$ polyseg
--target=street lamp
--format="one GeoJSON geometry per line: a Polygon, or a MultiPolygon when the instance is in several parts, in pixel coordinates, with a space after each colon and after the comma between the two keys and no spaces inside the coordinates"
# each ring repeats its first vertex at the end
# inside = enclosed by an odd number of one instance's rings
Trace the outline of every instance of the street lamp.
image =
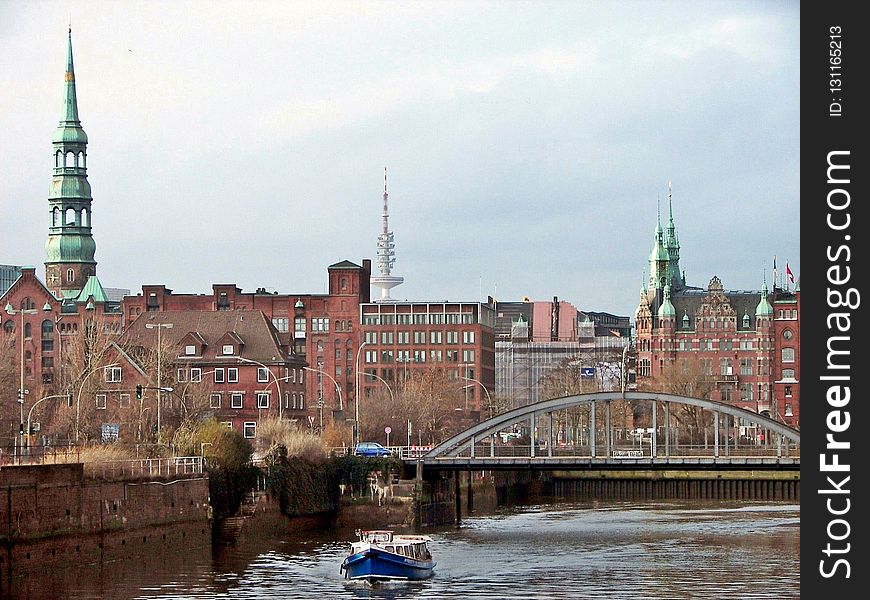
{"type": "Polygon", "coordinates": [[[276,386],[278,398],[278,413],[279,419],[282,418],[283,411],[282,410],[282,391],[277,377],[268,366],[258,361],[240,356],[236,357],[239,361],[257,365],[261,367],[274,379],[276,386]]]}
{"type": "Polygon", "coordinates": [[[68,394],[60,394],[50,395],[42,398],[36,401],[32,406],[28,413],[27,420],[27,447],[29,452],[30,444],[30,434],[31,418],[33,411],[37,405],[44,401],[49,399],[64,398],[71,399],[71,394],[67,393],[68,394]]]}
{"type": "MultiPolygon", "coordinates": [[[[483,389],[489,406],[492,412],[492,403],[490,395],[487,388],[483,383],[478,380],[474,378],[466,377],[461,377],[461,379],[474,382],[480,385],[483,389]]],[[[467,393],[466,396],[466,411],[468,407],[467,404],[467,393]]],[[[470,386],[466,386],[466,389],[470,386]]]]}
{"type": "MultiPolygon", "coordinates": [[[[28,392],[24,386],[24,372],[25,368],[24,359],[24,331],[25,327],[24,318],[25,314],[36,314],[39,312],[35,309],[27,309],[23,308],[15,310],[10,301],[5,307],[5,311],[11,316],[18,314],[20,315],[20,328],[19,332],[20,338],[20,377],[18,393],[18,401],[20,406],[19,434],[16,448],[20,447],[24,430],[24,403],[25,397],[28,392]]],[[[43,308],[46,312],[50,312],[51,308],[47,302],[43,308]]]]}
{"type": "Polygon", "coordinates": [[[369,344],[367,342],[362,342],[357,350],[355,364],[355,380],[356,378],[355,387],[355,409],[354,432],[355,439],[352,441],[355,448],[359,440],[360,419],[359,408],[360,398],[359,375],[359,362],[362,348],[369,344]]]}
{"type": "Polygon", "coordinates": [[[171,329],[174,325],[171,323],[146,323],[145,328],[150,329],[157,328],[157,351],[158,355],[157,368],[157,433],[159,437],[161,427],[161,413],[162,393],[163,389],[161,386],[161,332],[163,328],[171,329]]]}
{"type": "MultiPolygon", "coordinates": [[[[337,381],[329,374],[322,370],[304,366],[302,368],[306,370],[322,374],[329,378],[334,384],[337,391],[339,404],[339,411],[343,411],[343,405],[341,393],[341,388],[337,381]]],[[[322,396],[318,401],[320,430],[323,431],[323,400],[322,396]]]]}
{"type": "Polygon", "coordinates": [[[395,405],[395,400],[393,392],[391,386],[381,377],[373,373],[365,373],[364,376],[367,377],[372,377],[377,379],[381,381],[387,388],[391,398],[391,403],[395,405]]]}

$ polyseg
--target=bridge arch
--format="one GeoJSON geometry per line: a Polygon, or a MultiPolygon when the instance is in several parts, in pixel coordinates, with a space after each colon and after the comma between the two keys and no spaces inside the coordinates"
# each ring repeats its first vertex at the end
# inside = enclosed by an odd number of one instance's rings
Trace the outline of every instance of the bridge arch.
{"type": "MultiPolygon", "coordinates": [[[[741,419],[777,435],[777,447],[785,440],[800,446],[800,432],[763,415],[728,404],[710,400],[657,392],[598,392],[550,399],[514,409],[486,420],[454,436],[438,445],[422,458],[427,461],[441,458],[456,457],[468,452],[473,456],[476,442],[493,436],[506,427],[524,421],[536,422],[538,417],[550,415],[549,441],[552,442],[552,415],[559,410],[590,405],[593,417],[590,427],[594,429],[595,408],[600,402],[606,407],[612,402],[620,400],[633,401],[648,401],[653,403],[652,420],[655,429],[658,402],[663,404],[667,415],[671,405],[693,406],[709,411],[716,416],[713,420],[715,453],[718,453],[719,415],[725,415],[732,418],[734,423],[741,419]]],[[[534,427],[530,427],[532,433],[531,454],[534,458],[535,448],[534,427]]],[[[593,457],[596,451],[593,435],[591,446],[593,457]]],[[[656,446],[653,442],[653,455],[656,446]]]]}

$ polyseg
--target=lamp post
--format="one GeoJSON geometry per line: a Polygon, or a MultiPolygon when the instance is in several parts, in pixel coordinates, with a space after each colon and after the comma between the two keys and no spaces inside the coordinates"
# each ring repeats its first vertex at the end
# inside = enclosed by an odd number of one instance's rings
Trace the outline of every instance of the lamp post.
{"type": "Polygon", "coordinates": [[[161,428],[161,415],[162,393],[163,390],[161,386],[161,355],[162,351],[161,344],[161,332],[163,328],[170,329],[174,326],[172,323],[148,323],[144,325],[148,329],[157,328],[157,351],[158,355],[157,368],[157,435],[159,436],[161,428]]]}
{"type": "MultiPolygon", "coordinates": [[[[483,388],[487,401],[491,412],[492,408],[492,403],[490,395],[485,385],[477,379],[468,377],[461,377],[461,379],[474,382],[478,384],[483,388]]],[[[467,404],[467,393],[466,396],[466,411],[468,407],[467,404]]],[[[466,392],[468,387],[466,386],[466,392]]]]}
{"type": "MultiPolygon", "coordinates": [[[[15,310],[10,301],[5,307],[5,311],[11,316],[16,314],[20,315],[20,326],[19,330],[20,340],[20,365],[19,363],[20,376],[18,392],[18,400],[20,407],[19,434],[16,447],[20,447],[23,441],[22,436],[24,433],[24,406],[25,396],[29,393],[24,386],[24,375],[25,371],[24,356],[24,349],[25,327],[24,318],[26,314],[36,314],[39,312],[35,309],[30,309],[22,308],[15,310]]],[[[51,310],[50,306],[47,302],[43,309],[47,312],[51,310]]]]}
{"type": "Polygon", "coordinates": [[[118,366],[118,363],[112,363],[102,366],[97,366],[86,372],[82,379],[78,393],[76,397],[76,416],[75,420],[76,438],[77,444],[79,440],[79,430],[80,399],[85,384],[88,378],[97,371],[102,368],[107,368],[115,366],[118,366]]]}
{"type": "MultiPolygon", "coordinates": [[[[341,388],[337,381],[329,374],[322,370],[304,366],[302,368],[306,370],[322,374],[329,378],[335,386],[338,396],[339,410],[343,412],[343,403],[341,393],[341,388]]],[[[320,431],[323,432],[323,400],[321,396],[318,402],[320,431]]]]}
{"type": "Polygon", "coordinates": [[[240,356],[236,357],[239,361],[257,365],[263,368],[273,378],[276,385],[278,400],[278,413],[279,419],[282,418],[283,411],[282,410],[282,391],[277,377],[268,366],[258,361],[240,356]]]}
{"type": "Polygon", "coordinates": [[[66,393],[68,394],[58,394],[46,396],[38,400],[33,404],[28,413],[27,420],[27,447],[29,452],[30,444],[30,434],[31,418],[33,411],[37,405],[46,400],[58,398],[70,398],[72,394],[66,393]]]}
{"type": "Polygon", "coordinates": [[[362,342],[357,350],[355,364],[355,407],[354,436],[353,445],[355,448],[359,441],[360,418],[359,409],[360,398],[359,375],[359,362],[362,349],[369,343],[367,342],[362,342]]]}
{"type": "Polygon", "coordinates": [[[386,387],[390,395],[392,405],[395,404],[395,400],[392,388],[391,387],[386,380],[379,376],[373,373],[365,373],[364,376],[367,377],[372,377],[377,379],[381,381],[386,387]]]}

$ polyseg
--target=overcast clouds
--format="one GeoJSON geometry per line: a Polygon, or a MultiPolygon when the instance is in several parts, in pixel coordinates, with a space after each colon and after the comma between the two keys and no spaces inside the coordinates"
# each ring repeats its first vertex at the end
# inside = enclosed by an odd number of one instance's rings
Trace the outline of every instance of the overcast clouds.
{"type": "Polygon", "coordinates": [[[0,264],[36,264],[42,278],[52,160],[50,140],[61,114],[67,21],[72,21],[79,113],[87,135],[99,277],[104,286],[141,290],[142,284],[163,283],[177,292],[210,292],[212,283],[236,283],[246,291],[265,286],[281,293],[323,293],[329,263],[374,257],[380,225],[383,167],[387,167],[397,258],[394,273],[406,279],[392,296],[412,300],[476,300],[489,294],[503,300],[562,298],[582,309],[633,315],[652,242],[658,198],[666,220],[668,179],[673,182],[674,211],[689,283],[703,286],[716,274],[729,289],[757,289],[775,254],[781,274],[787,261],[799,275],[799,4],[795,2],[171,2],[0,2],[0,171],[5,205],[0,223],[0,264]]]}

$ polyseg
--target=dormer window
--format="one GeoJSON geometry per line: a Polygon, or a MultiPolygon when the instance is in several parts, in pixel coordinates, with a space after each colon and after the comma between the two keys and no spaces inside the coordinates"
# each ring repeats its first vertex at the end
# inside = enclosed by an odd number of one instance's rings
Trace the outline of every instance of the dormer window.
{"type": "Polygon", "coordinates": [[[232,355],[235,353],[235,349],[233,345],[231,344],[227,344],[223,345],[222,350],[223,355],[232,355]]]}
{"type": "Polygon", "coordinates": [[[185,355],[188,356],[195,356],[196,354],[196,346],[194,345],[186,345],[185,348],[185,355]]]}

